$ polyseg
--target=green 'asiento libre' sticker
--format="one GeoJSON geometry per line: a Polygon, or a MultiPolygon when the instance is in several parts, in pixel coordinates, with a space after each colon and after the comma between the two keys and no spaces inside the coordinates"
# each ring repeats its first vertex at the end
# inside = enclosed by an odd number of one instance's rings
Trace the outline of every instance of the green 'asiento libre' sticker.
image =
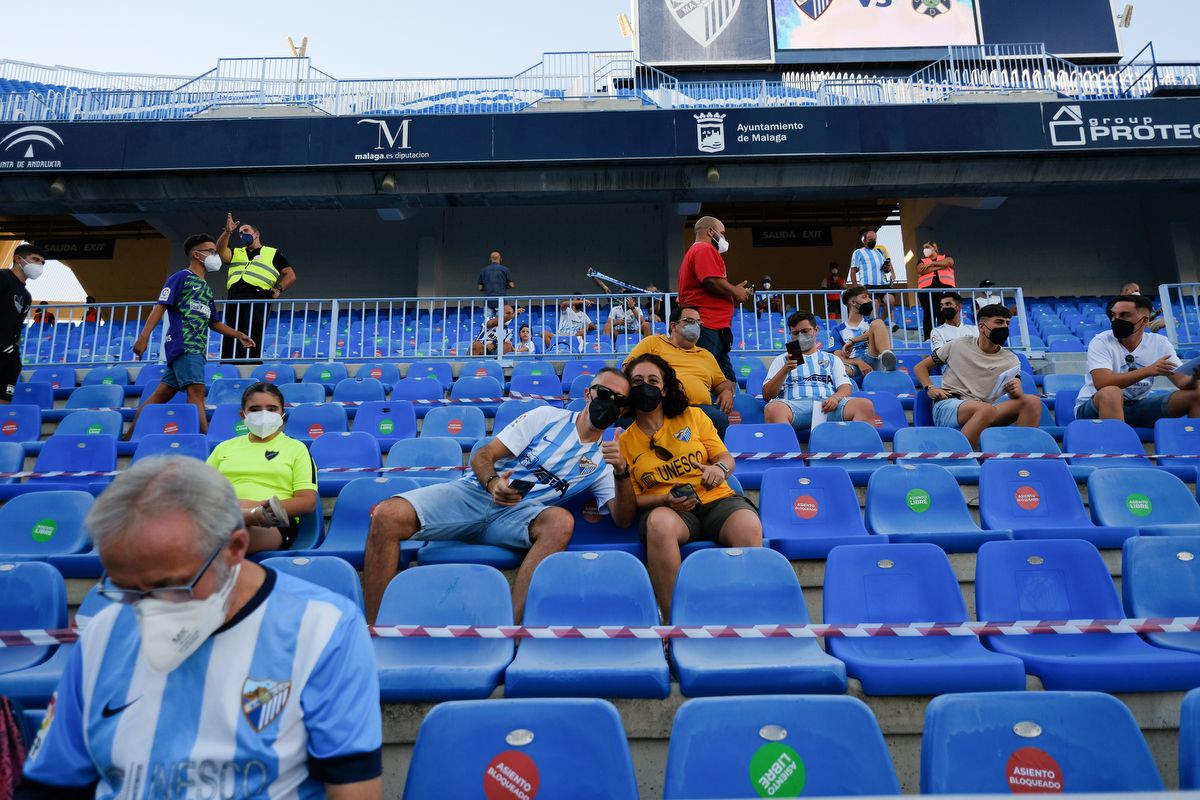
{"type": "Polygon", "coordinates": [[[749,769],[749,776],[755,790],[759,797],[770,798],[784,797],[793,798],[800,796],[806,783],[806,773],[803,761],[792,747],[780,742],[773,742],[761,746],[752,757],[749,769]]]}
{"type": "Polygon", "coordinates": [[[1134,515],[1140,517],[1151,515],[1153,507],[1149,497],[1143,494],[1134,493],[1126,497],[1126,506],[1129,512],[1134,515]]]}
{"type": "Polygon", "coordinates": [[[47,518],[37,521],[34,525],[31,532],[33,540],[37,542],[46,542],[53,538],[57,529],[57,525],[56,520],[47,518]]]}
{"type": "Polygon", "coordinates": [[[922,489],[911,489],[906,496],[906,501],[908,508],[912,511],[919,513],[923,513],[929,510],[931,506],[931,499],[929,493],[922,489]]]}

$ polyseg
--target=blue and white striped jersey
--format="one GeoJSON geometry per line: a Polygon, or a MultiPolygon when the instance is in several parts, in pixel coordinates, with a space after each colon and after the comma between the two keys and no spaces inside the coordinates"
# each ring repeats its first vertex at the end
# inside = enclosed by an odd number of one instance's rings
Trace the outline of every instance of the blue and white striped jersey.
{"type": "MultiPolygon", "coordinates": [[[[514,458],[498,460],[495,465],[497,475],[513,470],[510,480],[533,481],[535,485],[525,498],[547,505],[556,505],[585,490],[593,494],[599,508],[615,497],[615,485],[611,468],[602,460],[600,440],[586,445],[579,440],[576,424],[577,413],[558,408],[544,406],[532,409],[516,419],[497,434],[497,438],[514,454],[514,458]]],[[[483,490],[472,470],[462,478],[483,490]]]]}
{"type": "Polygon", "coordinates": [[[872,286],[891,285],[894,275],[883,272],[882,265],[889,256],[887,250],[882,245],[877,245],[873,250],[862,246],[853,252],[851,260],[851,268],[858,268],[857,285],[872,286]]]}
{"type": "Polygon", "coordinates": [[[362,614],[349,600],[309,583],[268,569],[264,584],[247,605],[176,669],[167,674],[150,669],[140,656],[140,635],[133,607],[109,605],[91,620],[72,654],[25,765],[25,778],[49,787],[95,788],[96,798],[325,798],[325,784],[368,780],[381,774],[381,722],[378,706],[379,689],[374,653],[362,614]]]}
{"type": "MultiPolygon", "coordinates": [[[[830,350],[834,351],[841,350],[847,341],[853,338],[863,336],[867,331],[873,318],[863,318],[857,326],[852,326],[846,322],[834,328],[832,333],[830,350]]],[[[851,358],[861,358],[868,353],[869,342],[864,339],[854,345],[851,354],[851,358]]]]}
{"type": "MultiPolygon", "coordinates": [[[[804,356],[803,361],[797,365],[785,379],[780,391],[779,398],[787,400],[814,399],[824,399],[831,396],[840,388],[851,383],[840,359],[830,353],[819,350],[813,354],[804,356]]],[[[783,369],[787,358],[786,354],[781,354],[774,359],[767,371],[767,379],[770,379],[783,369]]]]}

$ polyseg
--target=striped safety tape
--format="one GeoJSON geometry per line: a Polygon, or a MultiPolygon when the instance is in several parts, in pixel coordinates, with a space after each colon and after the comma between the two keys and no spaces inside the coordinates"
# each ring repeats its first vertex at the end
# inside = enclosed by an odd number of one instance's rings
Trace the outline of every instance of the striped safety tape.
{"type": "MultiPolygon", "coordinates": [[[[772,638],[795,639],[896,637],[946,637],[1176,633],[1200,632],[1200,617],[1050,620],[831,624],[779,624],[680,626],[506,626],[472,626],[468,625],[426,626],[416,625],[368,626],[371,636],[379,638],[550,639],[761,639],[772,638]]],[[[29,629],[0,632],[0,648],[67,644],[77,641],[81,627],[62,629],[29,629]]]]}

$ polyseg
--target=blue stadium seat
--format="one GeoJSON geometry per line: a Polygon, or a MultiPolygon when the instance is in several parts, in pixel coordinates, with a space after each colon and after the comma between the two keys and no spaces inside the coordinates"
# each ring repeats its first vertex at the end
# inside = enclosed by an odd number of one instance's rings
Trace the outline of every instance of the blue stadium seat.
{"type": "Polygon", "coordinates": [[[252,381],[269,383],[279,386],[296,382],[295,370],[290,364],[280,363],[265,363],[256,367],[251,374],[252,381]]]}
{"type": "Polygon", "coordinates": [[[769,531],[770,546],[790,560],[825,559],[832,548],[845,544],[863,544],[888,541],[886,536],[871,536],[864,527],[855,490],[845,470],[799,467],[776,467],[765,472],[762,479],[759,505],[764,531],[769,531]]]}
{"type": "Polygon", "coordinates": [[[866,392],[888,392],[894,395],[898,396],[904,409],[912,410],[916,393],[916,387],[911,376],[906,373],[898,371],[886,372],[877,370],[869,373],[862,379],[862,389],[866,392]]]}
{"type": "Polygon", "coordinates": [[[440,406],[440,403],[427,401],[440,401],[444,399],[444,393],[441,385],[436,379],[428,377],[414,377],[410,374],[395,385],[392,394],[392,401],[404,400],[412,402],[416,418],[423,418],[431,408],[440,406]]]}
{"type": "Polygon", "coordinates": [[[54,396],[51,384],[44,382],[20,382],[15,387],[12,402],[16,404],[25,404],[38,406],[44,413],[54,409],[54,396]]]}
{"type": "Polygon", "coordinates": [[[762,359],[750,356],[739,356],[731,358],[731,360],[738,384],[743,389],[747,389],[747,380],[751,373],[756,368],[762,368],[762,359]]]}
{"type": "Polygon", "coordinates": [[[50,384],[55,398],[61,399],[68,397],[77,386],[75,368],[66,367],[42,366],[34,369],[30,376],[30,382],[44,382],[50,384]]]}
{"type": "MultiPolygon", "coordinates": [[[[455,440],[442,437],[425,437],[398,441],[389,450],[386,461],[387,467],[461,467],[463,463],[462,449],[455,440]]],[[[462,476],[463,470],[430,470],[398,472],[389,474],[418,478],[430,478],[442,481],[455,480],[462,476]]]]}
{"type": "Polygon", "coordinates": [[[1170,472],[1188,483],[1197,483],[1197,470],[1200,466],[1200,426],[1195,419],[1188,418],[1161,418],[1154,425],[1154,445],[1155,453],[1161,455],[1188,455],[1196,458],[1178,459],[1162,459],[1157,462],[1160,469],[1170,472]]]}
{"type": "Polygon", "coordinates": [[[120,413],[116,411],[102,410],[78,410],[70,412],[55,428],[55,434],[86,435],[105,435],[115,439],[123,434],[124,422],[120,413]]]}
{"type": "Polygon", "coordinates": [[[1159,470],[1131,467],[1095,471],[1088,480],[1088,497],[1092,517],[1097,524],[1108,526],[1133,526],[1143,535],[1185,535],[1200,534],[1200,509],[1195,496],[1179,478],[1159,470]]]}
{"type": "Polygon", "coordinates": [[[699,698],[685,701],[676,713],[671,731],[663,795],[667,800],[704,798],[814,796],[893,795],[901,792],[892,761],[875,717],[863,702],[854,697],[778,695],[774,696],[699,698]]]}
{"type": "Polygon", "coordinates": [[[256,382],[251,378],[222,378],[213,381],[206,394],[206,406],[218,406],[223,404],[232,403],[240,406],[245,389],[256,382]]]}
{"type": "MultiPolygon", "coordinates": [[[[792,426],[783,423],[753,425],[749,424],[731,424],[727,430],[724,439],[725,445],[730,452],[748,454],[759,453],[786,452],[799,453],[801,449],[792,426]]],[[[778,460],[755,460],[749,457],[737,458],[736,472],[742,485],[748,488],[759,488],[765,471],[773,467],[795,465],[791,462],[778,460]]]]}
{"type": "Polygon", "coordinates": [[[248,430],[241,416],[241,410],[240,403],[226,403],[217,406],[213,411],[208,427],[207,438],[210,450],[222,441],[247,434],[248,430]]]}
{"type": "Polygon", "coordinates": [[[914,427],[929,427],[933,426],[932,410],[932,402],[925,391],[918,391],[915,397],[912,418],[912,423],[914,427]]]}
{"type": "MultiPolygon", "coordinates": [[[[1121,587],[1125,612],[1131,618],[1200,617],[1200,561],[1196,558],[1200,550],[1200,539],[1190,536],[1137,536],[1125,541],[1123,548],[1121,587]]],[[[1149,633],[1144,635],[1153,645],[1200,654],[1200,632],[1180,633],[1149,633]]]]}
{"type": "MultiPolygon", "coordinates": [[[[10,441],[0,441],[0,473],[14,473],[23,471],[24,463],[26,455],[24,447],[18,442],[10,441]]],[[[18,485],[20,478],[0,478],[0,486],[18,485]]]]}
{"type": "Polygon", "coordinates": [[[379,381],[387,392],[391,392],[393,387],[402,378],[397,364],[389,362],[377,361],[379,362],[371,362],[361,365],[355,373],[355,377],[364,378],[368,377],[379,381]]]}
{"type": "Polygon", "coordinates": [[[892,441],[896,433],[909,427],[907,417],[899,399],[889,392],[878,392],[854,391],[851,396],[870,400],[874,406],[875,414],[873,425],[880,437],[885,441],[892,441]]]}
{"type": "Polygon", "coordinates": [[[208,438],[202,433],[173,435],[161,434],[148,434],[141,439],[132,457],[133,464],[145,457],[182,455],[191,457],[203,461],[207,459],[210,451],[208,438]]]}
{"type": "Polygon", "coordinates": [[[412,403],[403,400],[364,402],[358,409],[353,422],[352,430],[370,433],[377,441],[381,450],[385,452],[398,441],[416,436],[416,417],[412,403]]]}
{"type": "Polygon", "coordinates": [[[134,385],[138,387],[153,386],[157,386],[160,382],[166,371],[166,366],[163,364],[145,364],[139,369],[134,381],[134,385]]]}
{"type": "MultiPolygon", "coordinates": [[[[1161,791],[1162,783],[1153,757],[1130,710],[1119,700],[1101,693],[1056,691],[1034,692],[1017,691],[947,695],[932,699],[926,710],[921,748],[921,794],[983,794],[1088,792],[1161,791]]],[[[1042,636],[1029,638],[1083,638],[1042,636]]]]}
{"type": "MultiPolygon", "coordinates": [[[[340,432],[313,439],[310,448],[311,455],[318,469],[342,467],[355,467],[378,468],[382,463],[379,445],[376,439],[367,432],[340,432]]],[[[356,479],[377,477],[379,472],[362,472],[330,473],[320,472],[317,479],[319,495],[323,497],[336,497],[347,484],[356,479]]]]}
{"type": "Polygon", "coordinates": [[[0,406],[0,441],[21,444],[27,453],[35,453],[41,450],[40,436],[42,428],[42,410],[38,405],[15,403],[0,406]]]}
{"type": "Polygon", "coordinates": [[[733,398],[733,410],[729,416],[730,424],[764,424],[764,411],[766,403],[761,398],[745,394],[735,394],[733,398]]]}
{"type": "Polygon", "coordinates": [[[82,522],[93,502],[93,496],[86,491],[64,490],[24,494],[14,497],[0,508],[0,560],[47,560],[51,557],[83,553],[90,548],[90,540],[82,522]]]}
{"type": "Polygon", "coordinates": [[[320,586],[353,601],[361,611],[363,607],[363,593],[357,570],[341,558],[325,556],[285,556],[265,559],[260,562],[261,566],[271,568],[320,586]]]}
{"type": "MultiPolygon", "coordinates": [[[[944,427],[922,427],[897,430],[893,443],[893,452],[957,453],[973,452],[971,445],[964,435],[958,430],[944,427]]],[[[973,459],[919,459],[919,463],[939,465],[948,471],[960,485],[975,485],[979,483],[980,475],[980,465],[973,459]]],[[[897,459],[895,463],[906,463],[907,459],[897,459]]]]}
{"type": "MultiPolygon", "coordinates": [[[[552,362],[534,360],[532,361],[520,361],[514,364],[511,371],[511,379],[515,379],[522,376],[530,376],[541,377],[550,376],[558,378],[558,374],[552,362]]],[[[560,386],[555,389],[555,393],[561,395],[561,381],[559,381],[560,386]]]]}
{"type": "MultiPolygon", "coordinates": [[[[981,451],[991,453],[1049,453],[1062,454],[1061,448],[1050,433],[1043,429],[1011,426],[984,429],[981,436],[981,451]]],[[[1075,482],[1085,482],[1093,470],[1090,466],[1073,466],[1067,464],[1069,472],[1075,482]]]]}
{"type": "MultiPolygon", "coordinates": [[[[345,378],[335,386],[332,398],[334,402],[351,403],[359,403],[385,400],[386,393],[382,383],[375,379],[367,377],[360,378],[345,378]]],[[[355,407],[347,408],[350,417],[354,415],[355,407]]]]}
{"type": "Polygon", "coordinates": [[[1078,398],[1079,390],[1072,388],[1066,388],[1058,391],[1055,395],[1054,411],[1057,424],[1065,427],[1075,420],[1075,404],[1078,398]]]}
{"type": "Polygon", "coordinates": [[[1186,695],[1182,704],[1179,734],[1179,789],[1187,791],[1200,790],[1200,690],[1193,690],[1186,695]]]}
{"type": "Polygon", "coordinates": [[[116,446],[119,455],[132,455],[143,437],[155,433],[169,435],[190,434],[199,433],[199,413],[193,404],[157,404],[144,406],[138,418],[129,441],[118,442],[116,446]]]}
{"type": "MultiPolygon", "coordinates": [[[[808,450],[813,453],[832,452],[878,453],[884,451],[883,442],[877,430],[865,422],[854,421],[850,422],[826,422],[813,429],[809,437],[808,450]]],[[[846,470],[855,486],[866,486],[876,471],[889,462],[883,460],[843,461],[813,459],[810,466],[822,468],[838,467],[846,470]]]]}
{"type": "Polygon", "coordinates": [[[450,406],[431,409],[424,419],[419,436],[426,438],[431,437],[443,437],[455,440],[464,452],[469,451],[478,440],[486,436],[486,427],[484,413],[479,407],[457,404],[450,406]]]}
{"type": "Polygon", "coordinates": [[[1105,469],[1138,466],[1151,466],[1152,462],[1146,457],[1144,448],[1139,437],[1130,426],[1119,420],[1076,420],[1067,425],[1064,437],[1064,448],[1067,453],[1137,454],[1138,458],[1122,459],[1098,459],[1078,458],[1070,459],[1071,465],[1105,469]]]}
{"type": "Polygon", "coordinates": [[[118,366],[110,367],[94,367],[84,374],[81,384],[83,386],[101,384],[121,386],[126,396],[140,394],[140,390],[131,384],[127,368],[118,366]]]}
{"type": "MultiPolygon", "coordinates": [[[[404,789],[404,799],[447,798],[521,796],[510,789],[514,783],[536,785],[537,798],[577,798],[591,800],[627,800],[638,797],[637,783],[621,718],[610,702],[587,698],[542,698],[456,701],[437,705],[425,716],[418,733],[404,789]]],[[[534,792],[522,792],[532,798],[534,792]]]]}
{"type": "Polygon", "coordinates": [[[598,508],[594,497],[589,493],[582,493],[565,502],[562,507],[571,512],[575,520],[575,524],[568,550],[573,551],[590,551],[621,550],[636,556],[641,560],[645,559],[645,545],[641,542],[636,525],[625,528],[618,527],[613,521],[607,509],[598,508]]]}
{"type": "MultiPolygon", "coordinates": [[[[121,386],[97,384],[76,388],[67,399],[62,409],[47,410],[43,412],[43,418],[48,421],[60,420],[73,410],[96,409],[121,409],[124,404],[124,392],[121,386]]],[[[128,418],[132,418],[134,409],[127,409],[128,418]]]]}
{"type": "Polygon", "coordinates": [[[565,360],[562,374],[561,389],[564,393],[568,391],[576,378],[582,375],[594,375],[607,366],[607,362],[602,359],[588,358],[565,360]]]}
{"type": "Polygon", "coordinates": [[[329,363],[312,364],[306,369],[302,380],[305,383],[321,385],[326,393],[331,393],[336,385],[342,380],[348,377],[347,367],[342,362],[327,362],[329,363]]]}
{"type": "MultiPolygon", "coordinates": [[[[324,387],[318,383],[291,383],[279,386],[285,404],[316,403],[324,403],[326,399],[324,387]]],[[[236,401],[240,403],[240,397],[236,401]]]]}
{"type": "Polygon", "coordinates": [[[519,416],[534,408],[547,405],[546,401],[534,399],[529,400],[509,399],[500,405],[495,416],[492,429],[493,433],[498,433],[519,416]]]}
{"type": "MultiPolygon", "coordinates": [[[[514,655],[514,639],[453,638],[378,638],[374,639],[382,702],[404,702],[486,698],[493,692],[514,655]]],[[[514,624],[510,588],[503,575],[490,566],[468,564],[426,566],[402,571],[391,580],[383,596],[376,625],[417,624],[431,626],[458,625],[500,626],[514,624]]]]}
{"type": "Polygon", "coordinates": [[[1085,376],[1081,374],[1046,374],[1043,381],[1043,392],[1050,397],[1055,397],[1058,392],[1074,390],[1077,394],[1083,387],[1085,382],[1085,376]]]}
{"type": "Polygon", "coordinates": [[[206,387],[211,385],[215,380],[224,379],[235,379],[241,377],[238,366],[233,364],[214,363],[210,361],[205,364],[204,379],[206,387]]]}
{"type": "MultiPolygon", "coordinates": [[[[144,386],[135,404],[135,408],[145,405],[161,384],[154,384],[144,386]]],[[[173,405],[183,405],[188,403],[185,391],[178,391],[168,400],[166,404],[173,405]]]]}
{"type": "MultiPolygon", "coordinates": [[[[800,585],[790,562],[774,550],[763,548],[717,548],[698,551],[683,561],[679,571],[673,598],[671,625],[696,625],[808,624],[810,620],[800,585]]],[[[798,639],[673,639],[670,649],[683,696],[790,693],[843,693],[847,686],[845,665],[823,652],[816,641],[798,639]]]]}
{"type": "Polygon", "coordinates": [[[493,417],[502,400],[503,394],[503,388],[501,382],[490,376],[479,377],[459,377],[451,388],[450,398],[462,404],[468,403],[482,410],[486,417],[493,417]],[[491,402],[473,402],[473,401],[488,398],[498,398],[491,402]]]}
{"type": "Polygon", "coordinates": [[[346,411],[343,407],[330,403],[303,403],[290,409],[287,416],[285,431],[288,436],[308,444],[326,433],[342,433],[348,430],[346,411]]]}
{"type": "Polygon", "coordinates": [[[464,377],[482,377],[489,376],[496,379],[502,387],[506,381],[503,367],[495,359],[473,359],[461,366],[458,376],[460,380],[464,377]]]}
{"type": "MultiPolygon", "coordinates": [[[[110,472],[116,470],[117,448],[115,441],[108,437],[94,436],[53,435],[45,441],[35,463],[34,472],[73,471],[95,471],[110,472]]],[[[45,488],[101,489],[112,481],[112,477],[48,477],[44,478],[29,478],[26,486],[45,488]]]]}
{"type": "MultiPolygon", "coordinates": [[[[946,553],[933,544],[887,544],[834,548],[826,563],[824,590],[824,623],[864,623],[963,622],[969,619],[959,585],[946,553]]],[[[868,695],[930,695],[953,692],[1020,690],[1025,687],[1025,669],[1020,659],[991,652],[972,637],[902,637],[830,638],[826,644],[830,654],[845,662],[849,676],[859,679],[868,695]]]]}
{"type": "MultiPolygon", "coordinates": [[[[660,639],[615,639],[603,640],[565,639],[532,639],[522,642],[505,674],[505,697],[580,696],[666,698],[670,689],[669,671],[660,639]]],[[[577,626],[653,626],[660,622],[655,597],[645,566],[634,556],[623,551],[555,552],[537,566],[530,584],[523,622],[526,626],[572,625],[577,626]]]]}
{"type": "MultiPolygon", "coordinates": [[[[980,548],[977,558],[975,591],[978,617],[982,620],[1021,620],[1122,619],[1123,611],[1109,571],[1095,546],[1083,540],[1043,540],[1035,541],[989,542],[980,548]]],[[[1170,691],[1200,687],[1200,656],[1156,648],[1135,635],[1099,633],[1076,635],[989,636],[985,643],[990,649],[1023,659],[1027,673],[1040,677],[1045,688],[1119,692],[1170,691]]]]}
{"type": "MultiPolygon", "coordinates": [[[[379,503],[397,494],[415,489],[420,485],[407,477],[385,477],[381,478],[359,478],[348,483],[338,496],[329,525],[327,534],[316,548],[302,548],[294,546],[286,555],[295,557],[306,556],[331,556],[343,559],[357,569],[362,567],[371,513],[379,503]]],[[[417,549],[420,543],[414,542],[410,546],[402,547],[402,560],[417,549]]]]}
{"type": "Polygon", "coordinates": [[[869,480],[865,510],[865,520],[868,530],[876,534],[887,534],[892,543],[925,542],[938,545],[948,552],[975,552],[983,542],[1012,538],[1012,530],[981,530],[972,519],[960,489],[952,476],[943,467],[916,463],[881,466],[869,480]]]}
{"type": "Polygon", "coordinates": [[[547,403],[556,407],[563,407],[561,384],[560,379],[554,374],[553,370],[547,369],[547,374],[541,375],[513,375],[509,389],[511,397],[518,398],[526,397],[531,395],[537,398],[536,402],[547,403]]]}
{"type": "MultiPolygon", "coordinates": [[[[65,581],[55,568],[46,563],[30,562],[26,563],[0,563],[0,606],[3,610],[3,628],[7,630],[32,629],[62,629],[67,625],[67,599],[65,581]]],[[[29,646],[0,648],[0,674],[24,670],[44,662],[54,654],[56,647],[29,646]]]]}
{"type": "Polygon", "coordinates": [[[1089,518],[1068,467],[1062,461],[989,459],[984,463],[980,480],[980,515],[983,526],[988,529],[1012,530],[1015,539],[1084,539],[1101,548],[1117,548],[1131,536],[1138,536],[1137,526],[1097,526],[1089,518]]]}
{"type": "MultiPolygon", "coordinates": [[[[433,360],[421,360],[410,365],[405,375],[405,380],[417,378],[433,378],[444,392],[449,390],[454,380],[452,366],[449,362],[433,360]]],[[[393,395],[393,399],[403,399],[393,395]]]]}

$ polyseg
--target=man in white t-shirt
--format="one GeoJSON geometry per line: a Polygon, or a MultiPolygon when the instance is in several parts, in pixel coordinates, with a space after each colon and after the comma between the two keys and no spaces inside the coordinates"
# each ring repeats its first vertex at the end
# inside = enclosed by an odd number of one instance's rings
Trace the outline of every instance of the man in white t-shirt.
{"type": "Polygon", "coordinates": [[[472,343],[471,351],[473,355],[494,354],[499,342],[503,341],[503,349],[505,353],[513,352],[512,340],[513,336],[513,320],[516,313],[521,313],[525,310],[521,307],[515,311],[511,305],[505,304],[503,308],[503,326],[497,317],[493,316],[483,322],[480,329],[472,343]]]}
{"type": "Polygon", "coordinates": [[[613,300],[608,320],[604,326],[603,331],[606,336],[612,336],[616,334],[635,334],[640,333],[644,336],[650,335],[651,329],[638,306],[636,296],[629,296],[623,300],[613,300]]]}
{"type": "Polygon", "coordinates": [[[789,423],[798,431],[811,428],[814,407],[819,405],[827,421],[863,421],[872,424],[875,418],[873,403],[868,399],[851,397],[854,385],[847,376],[842,361],[833,354],[821,350],[815,316],[806,312],[795,312],[787,318],[791,335],[799,345],[802,358],[797,359],[787,352],[776,357],[768,369],[762,395],[768,402],[764,411],[765,423],[789,423]]]}
{"type": "Polygon", "coordinates": [[[595,330],[596,326],[587,315],[585,308],[593,303],[577,293],[574,297],[564,300],[560,305],[556,329],[553,334],[547,330],[543,331],[544,346],[549,352],[556,336],[566,340],[572,349],[583,350],[583,338],[590,330],[595,330]]]}
{"type": "Polygon", "coordinates": [[[1111,322],[1111,331],[1096,334],[1088,346],[1086,381],[1076,400],[1075,417],[1081,419],[1118,419],[1136,427],[1152,427],[1158,418],[1183,416],[1200,417],[1200,394],[1197,390],[1196,375],[1177,374],[1174,369],[1181,364],[1174,347],[1166,337],[1147,330],[1153,309],[1151,299],[1138,295],[1119,295],[1109,303],[1108,312],[1111,322]],[[1160,376],[1166,377],[1178,389],[1165,393],[1152,393],[1153,381],[1160,376]]]}
{"type": "Polygon", "coordinates": [[[972,337],[977,335],[977,328],[964,324],[962,317],[962,298],[959,293],[952,291],[942,295],[938,309],[940,324],[932,330],[929,339],[931,350],[936,351],[943,345],[954,339],[972,337]]]}

